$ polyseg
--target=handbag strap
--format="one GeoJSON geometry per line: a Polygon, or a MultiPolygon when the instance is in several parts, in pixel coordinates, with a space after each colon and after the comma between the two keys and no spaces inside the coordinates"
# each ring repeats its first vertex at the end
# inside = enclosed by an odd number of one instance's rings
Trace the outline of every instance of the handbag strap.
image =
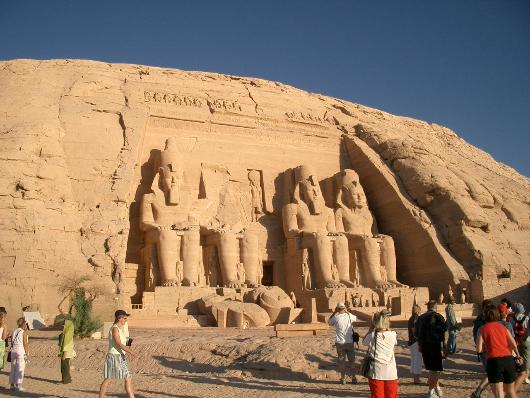
{"type": "Polygon", "coordinates": [[[377,335],[378,333],[375,329],[374,331],[374,337],[372,341],[373,344],[369,347],[369,350],[373,348],[373,353],[372,355],[375,360],[376,351],[377,347],[377,335]]]}

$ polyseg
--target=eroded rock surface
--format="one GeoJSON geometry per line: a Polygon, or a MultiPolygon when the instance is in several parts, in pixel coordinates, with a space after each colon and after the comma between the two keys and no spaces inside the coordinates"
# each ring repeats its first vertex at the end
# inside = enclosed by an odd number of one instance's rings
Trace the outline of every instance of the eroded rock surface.
{"type": "MultiPolygon", "coordinates": [[[[209,221],[208,230],[238,232],[237,242],[243,242],[249,229],[259,242],[259,259],[274,269],[272,284],[285,287],[284,246],[280,209],[291,200],[289,189],[283,189],[285,171],[306,163],[316,168],[327,207],[335,209],[332,177],[341,170],[352,169],[358,174],[379,232],[394,239],[397,262],[397,280],[411,286],[429,286],[433,297],[466,280],[473,300],[509,293],[515,299],[528,298],[526,283],[529,279],[530,180],[469,144],[448,129],[264,80],[142,66],[66,60],[46,61],[19,60],[0,63],[0,268],[4,305],[15,310],[26,305],[36,305],[47,319],[52,319],[62,298],[55,285],[66,275],[92,275],[119,304],[139,303],[146,286],[143,236],[139,223],[141,198],[149,193],[153,180],[153,159],[163,150],[166,139],[176,136],[184,145],[186,174],[195,187],[198,214],[209,221]]],[[[213,275],[199,276],[198,285],[222,276],[213,275]]],[[[112,306],[107,299],[97,305],[99,311],[112,306]]],[[[244,269],[235,276],[245,282],[244,269]]]]}

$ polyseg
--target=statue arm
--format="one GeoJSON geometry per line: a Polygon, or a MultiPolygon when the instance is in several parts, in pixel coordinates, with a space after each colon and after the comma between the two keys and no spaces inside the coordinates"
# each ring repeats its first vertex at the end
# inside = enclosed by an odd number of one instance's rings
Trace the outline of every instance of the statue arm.
{"type": "Polygon", "coordinates": [[[372,235],[374,236],[379,234],[378,229],[377,222],[375,218],[375,217],[372,216],[372,228],[371,226],[372,235]]]}
{"type": "Polygon", "coordinates": [[[143,196],[141,204],[140,215],[140,229],[145,232],[156,229],[158,225],[156,224],[153,216],[152,203],[153,199],[151,193],[143,196]]]}
{"type": "Polygon", "coordinates": [[[337,229],[335,221],[335,215],[333,211],[334,210],[328,209],[328,216],[326,228],[327,228],[328,233],[332,234],[336,234],[337,233],[337,229]]]}
{"type": "Polygon", "coordinates": [[[299,229],[297,217],[298,210],[296,205],[292,204],[287,204],[282,210],[283,226],[286,237],[291,237],[299,235],[302,231],[299,229]]]}
{"type": "Polygon", "coordinates": [[[342,214],[342,208],[341,210],[340,208],[335,211],[335,220],[336,228],[337,232],[345,232],[345,231],[342,214]]]}

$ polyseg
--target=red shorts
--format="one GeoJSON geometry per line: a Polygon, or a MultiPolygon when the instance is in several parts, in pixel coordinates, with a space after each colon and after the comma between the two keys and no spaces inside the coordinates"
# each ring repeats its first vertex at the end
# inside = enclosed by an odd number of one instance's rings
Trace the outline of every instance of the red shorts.
{"type": "Polygon", "coordinates": [[[398,380],[383,380],[369,379],[369,385],[371,393],[371,398],[397,398],[398,394],[398,380]]]}

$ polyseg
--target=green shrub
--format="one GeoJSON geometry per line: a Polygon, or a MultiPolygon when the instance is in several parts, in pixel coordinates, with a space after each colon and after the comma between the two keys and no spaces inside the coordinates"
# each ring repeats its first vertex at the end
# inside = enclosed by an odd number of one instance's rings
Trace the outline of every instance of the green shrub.
{"type": "Polygon", "coordinates": [[[84,288],[78,288],[74,290],[73,306],[74,314],[72,318],[74,325],[75,335],[81,337],[89,337],[103,325],[99,320],[92,319],[92,308],[93,298],[87,296],[84,288]]]}

